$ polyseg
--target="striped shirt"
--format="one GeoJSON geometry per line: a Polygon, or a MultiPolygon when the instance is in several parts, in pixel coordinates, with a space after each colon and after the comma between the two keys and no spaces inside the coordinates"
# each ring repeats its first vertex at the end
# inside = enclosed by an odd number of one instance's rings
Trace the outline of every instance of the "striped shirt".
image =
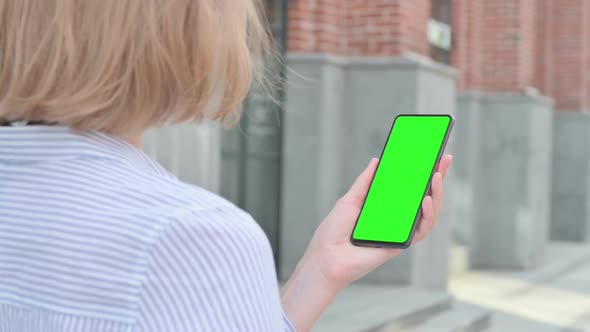
{"type": "Polygon", "coordinates": [[[271,248],[265,234],[249,215],[224,199],[201,188],[180,182],[139,150],[121,140],[96,132],[79,133],[62,126],[0,126],[0,332],[123,331],[295,331],[282,312],[271,248]]]}

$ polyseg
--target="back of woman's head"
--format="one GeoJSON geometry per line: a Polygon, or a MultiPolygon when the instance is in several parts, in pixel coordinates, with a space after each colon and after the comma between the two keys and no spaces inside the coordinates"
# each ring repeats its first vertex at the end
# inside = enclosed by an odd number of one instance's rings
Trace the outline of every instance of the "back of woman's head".
{"type": "Polygon", "coordinates": [[[205,119],[226,120],[239,115],[240,106],[252,82],[261,73],[256,64],[269,48],[268,36],[259,16],[257,0],[0,0],[0,121],[40,121],[64,124],[80,129],[94,129],[118,135],[168,123],[205,119]]]}

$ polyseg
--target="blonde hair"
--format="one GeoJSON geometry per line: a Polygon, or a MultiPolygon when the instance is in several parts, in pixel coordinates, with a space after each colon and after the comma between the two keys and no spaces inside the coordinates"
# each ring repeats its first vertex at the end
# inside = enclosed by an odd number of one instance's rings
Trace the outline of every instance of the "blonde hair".
{"type": "Polygon", "coordinates": [[[255,0],[0,0],[0,122],[21,121],[40,121],[64,124],[80,129],[94,129],[117,135],[161,125],[205,118],[223,121],[238,117],[241,105],[253,80],[264,78],[258,59],[272,53],[267,30],[260,14],[260,4],[255,0]]]}

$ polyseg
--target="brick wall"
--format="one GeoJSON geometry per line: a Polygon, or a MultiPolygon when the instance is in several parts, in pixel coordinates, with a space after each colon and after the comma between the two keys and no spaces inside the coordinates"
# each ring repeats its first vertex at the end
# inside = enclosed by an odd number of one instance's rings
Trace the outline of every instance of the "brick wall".
{"type": "Polygon", "coordinates": [[[554,0],[553,12],[554,20],[553,33],[551,40],[554,65],[552,69],[553,84],[550,94],[556,98],[556,109],[561,110],[577,110],[587,107],[585,82],[588,78],[587,55],[585,57],[589,37],[584,20],[590,19],[584,11],[586,0],[554,0]]]}
{"type": "Polygon", "coordinates": [[[583,57],[584,65],[583,63],[582,68],[583,75],[582,82],[584,98],[581,107],[581,109],[585,111],[590,112],[590,1],[583,1],[583,10],[582,8],[583,15],[582,20],[584,24],[583,31],[582,41],[583,57]]]}
{"type": "Polygon", "coordinates": [[[519,91],[527,87],[534,87],[544,94],[555,98],[557,110],[589,110],[590,103],[590,0],[496,0],[492,1],[478,0],[454,0],[453,7],[454,52],[451,63],[461,71],[458,80],[459,87],[465,89],[477,89],[489,91],[519,91]]]}
{"type": "Polygon", "coordinates": [[[482,2],[477,0],[454,0],[452,4],[453,6],[452,25],[453,35],[453,48],[451,62],[459,71],[457,79],[457,85],[459,89],[474,88],[481,88],[482,80],[482,54],[481,50],[482,36],[482,26],[481,22],[483,13],[483,9],[482,2]]]}
{"type": "Polygon", "coordinates": [[[556,18],[553,53],[555,60],[553,71],[555,82],[552,93],[557,97],[557,110],[583,110],[588,111],[590,107],[590,93],[588,85],[590,78],[590,28],[588,20],[590,20],[590,3],[585,0],[554,0],[556,4],[555,14],[556,18]]]}
{"type": "MultiPolygon", "coordinates": [[[[427,37],[427,33],[428,21],[430,17],[430,0],[405,0],[399,1],[400,7],[400,15],[402,23],[402,32],[401,39],[402,43],[400,51],[409,51],[426,55],[429,53],[429,47],[427,37]]],[[[384,2],[389,2],[392,0],[380,0],[384,2]]]]}
{"type": "Polygon", "coordinates": [[[534,82],[533,86],[537,88],[542,95],[552,95],[553,83],[552,77],[554,60],[553,59],[552,40],[554,33],[554,27],[555,27],[553,11],[554,4],[553,1],[544,1],[537,4],[536,13],[536,28],[537,30],[535,38],[536,47],[535,48],[535,59],[534,82]]]}
{"type": "MultiPolygon", "coordinates": [[[[459,69],[458,87],[462,89],[475,89],[489,91],[520,91],[528,87],[533,87],[556,100],[556,108],[560,110],[590,110],[590,0],[452,0],[453,50],[451,60],[452,65],[459,69]]],[[[427,28],[430,11],[430,0],[288,0],[288,49],[294,52],[311,52],[366,56],[397,56],[408,51],[428,55],[427,28]]]]}
{"type": "Polygon", "coordinates": [[[585,85],[586,83],[586,106],[585,111],[590,111],[590,2],[586,1],[583,3],[585,4],[584,13],[585,13],[584,20],[586,24],[586,30],[584,39],[585,43],[585,51],[586,55],[585,59],[587,64],[583,70],[586,74],[585,85]]]}
{"type": "Polygon", "coordinates": [[[347,22],[346,33],[347,47],[345,52],[354,55],[397,55],[400,51],[402,42],[401,39],[403,29],[400,9],[400,5],[391,1],[382,1],[350,0],[346,2],[345,9],[347,22]]]}
{"type": "Polygon", "coordinates": [[[482,88],[489,90],[504,90],[508,91],[517,89],[519,76],[518,69],[519,52],[518,48],[520,43],[518,5],[517,0],[500,0],[498,1],[483,1],[483,10],[485,14],[482,19],[482,35],[486,37],[482,39],[481,48],[483,65],[482,69],[482,88]]]}
{"type": "Polygon", "coordinates": [[[518,91],[533,84],[534,52],[535,37],[534,32],[534,7],[532,3],[536,0],[499,0],[489,1],[475,0],[483,2],[483,18],[481,22],[482,36],[481,49],[483,62],[481,88],[488,91],[518,91]]]}
{"type": "Polygon", "coordinates": [[[517,88],[521,88],[525,87],[534,86],[535,69],[536,61],[536,34],[537,28],[536,24],[537,8],[537,3],[543,3],[536,0],[518,0],[519,22],[519,37],[520,43],[518,49],[519,53],[518,64],[519,62],[518,81],[517,88]]]}
{"type": "Polygon", "coordinates": [[[300,52],[323,52],[339,54],[374,56],[395,56],[407,51],[428,55],[427,28],[427,23],[430,16],[430,0],[288,0],[288,43],[289,51],[300,52]]]}
{"type": "Polygon", "coordinates": [[[335,0],[289,0],[288,5],[288,45],[289,51],[295,51],[337,53],[341,53],[343,46],[343,32],[345,25],[343,14],[342,16],[345,1],[335,0]]]}

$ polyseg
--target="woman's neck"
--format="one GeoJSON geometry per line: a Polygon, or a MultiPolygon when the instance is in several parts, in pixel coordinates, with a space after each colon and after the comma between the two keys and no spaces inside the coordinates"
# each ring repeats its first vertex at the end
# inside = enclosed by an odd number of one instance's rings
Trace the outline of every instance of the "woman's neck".
{"type": "Polygon", "coordinates": [[[141,132],[136,134],[132,134],[117,136],[121,139],[125,141],[130,144],[136,148],[141,149],[144,132],[141,132]]]}

